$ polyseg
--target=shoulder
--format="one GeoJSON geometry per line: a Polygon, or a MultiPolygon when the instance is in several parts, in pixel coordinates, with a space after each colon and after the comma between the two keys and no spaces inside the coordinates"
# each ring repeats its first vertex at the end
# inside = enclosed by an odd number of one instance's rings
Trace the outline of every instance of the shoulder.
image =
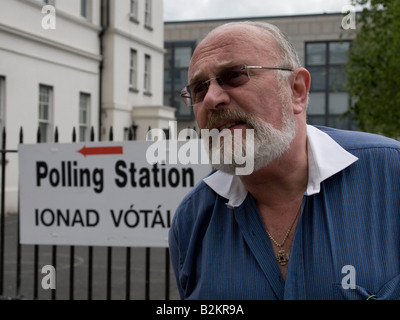
{"type": "MultiPolygon", "coordinates": [[[[355,156],[359,159],[352,168],[360,170],[369,174],[373,174],[377,176],[391,176],[396,177],[396,175],[400,174],[400,142],[390,138],[376,134],[354,131],[342,130],[324,127],[316,127],[320,130],[326,133],[344,149],[355,156]]],[[[399,179],[391,179],[394,181],[399,179]]]]}
{"type": "Polygon", "coordinates": [[[316,126],[316,128],[326,133],[341,146],[348,151],[352,150],[373,149],[384,149],[386,148],[395,150],[400,151],[400,141],[386,137],[381,135],[371,133],[356,131],[344,130],[327,127],[320,126],[316,126]]]}
{"type": "Polygon", "coordinates": [[[179,225],[189,225],[195,223],[195,221],[201,219],[201,215],[207,212],[209,212],[212,207],[214,207],[218,196],[202,179],[197,185],[183,198],[177,209],[173,218],[172,225],[173,227],[179,225]]]}
{"type": "Polygon", "coordinates": [[[202,180],[184,197],[179,206],[177,210],[177,212],[181,210],[182,208],[186,208],[189,206],[197,206],[201,203],[205,204],[208,203],[213,203],[213,200],[215,200],[216,194],[206,183],[202,180]]]}

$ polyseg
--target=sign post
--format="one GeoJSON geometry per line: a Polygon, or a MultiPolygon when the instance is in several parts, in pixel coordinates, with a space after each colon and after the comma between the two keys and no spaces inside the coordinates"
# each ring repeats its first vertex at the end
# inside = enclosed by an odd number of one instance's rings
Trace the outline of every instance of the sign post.
{"type": "MultiPolygon", "coordinates": [[[[19,145],[20,196],[20,240],[22,244],[79,245],[97,246],[162,247],[168,247],[168,232],[174,212],[186,194],[203,178],[211,171],[211,166],[200,162],[187,164],[151,163],[147,160],[147,152],[155,143],[151,141],[137,141],[133,142],[118,142],[19,145]]],[[[188,142],[174,141],[178,148],[188,142]]],[[[198,143],[199,150],[203,147],[198,143]]]]}

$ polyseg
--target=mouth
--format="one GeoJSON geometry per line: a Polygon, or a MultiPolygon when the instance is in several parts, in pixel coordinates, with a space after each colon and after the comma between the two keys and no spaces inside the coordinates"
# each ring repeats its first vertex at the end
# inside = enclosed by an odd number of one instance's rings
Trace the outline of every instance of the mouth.
{"type": "Polygon", "coordinates": [[[216,129],[220,131],[220,132],[226,129],[228,129],[232,130],[239,127],[239,126],[243,126],[247,124],[243,121],[234,121],[230,120],[228,121],[224,121],[226,122],[217,125],[216,128],[216,129]]]}

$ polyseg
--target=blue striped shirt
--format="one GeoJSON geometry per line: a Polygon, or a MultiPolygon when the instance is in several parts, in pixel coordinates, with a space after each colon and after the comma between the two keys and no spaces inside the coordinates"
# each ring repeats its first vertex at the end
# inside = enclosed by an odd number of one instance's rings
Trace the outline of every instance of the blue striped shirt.
{"type": "MultiPolygon", "coordinates": [[[[327,133],[326,137],[315,139],[308,135],[309,171],[321,176],[319,183],[310,175],[309,185],[303,199],[301,214],[295,232],[285,281],[281,276],[271,243],[266,233],[253,197],[239,184],[232,183],[222,184],[221,190],[215,190],[205,181],[200,182],[184,199],[175,213],[169,235],[170,253],[181,299],[400,299],[400,142],[377,135],[319,127],[320,131],[327,133]],[[343,151],[351,156],[343,163],[338,159],[340,170],[332,175],[326,174],[333,170],[325,167],[340,149],[333,147],[331,154],[322,155],[315,148],[324,143],[337,143],[343,151]],[[357,161],[350,159],[357,156],[357,161]]],[[[314,128],[309,126],[307,130],[316,133],[314,128]]]]}

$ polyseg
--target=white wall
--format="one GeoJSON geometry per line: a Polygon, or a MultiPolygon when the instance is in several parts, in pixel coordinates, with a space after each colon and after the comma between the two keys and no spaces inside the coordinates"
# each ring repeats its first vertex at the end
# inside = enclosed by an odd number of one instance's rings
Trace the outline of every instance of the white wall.
{"type": "MultiPolygon", "coordinates": [[[[153,0],[151,30],[144,25],[144,8],[145,0],[138,2],[138,23],[130,20],[130,1],[113,1],[111,8],[111,23],[105,38],[105,65],[103,95],[103,108],[104,112],[103,123],[103,137],[107,140],[108,128],[112,125],[115,140],[122,140],[124,128],[129,127],[134,121],[139,127],[138,139],[143,139],[149,126],[153,127],[158,124],[156,117],[160,114],[154,107],[162,108],[163,102],[163,85],[164,39],[164,33],[162,0],[153,0]],[[138,92],[129,91],[129,80],[130,52],[131,48],[137,51],[137,86],[138,92]],[[151,95],[144,94],[144,67],[146,54],[151,57],[151,95]],[[153,116],[135,118],[133,110],[138,107],[147,107],[153,110],[153,116]]],[[[173,111],[169,117],[174,117],[173,111]]]]}
{"type": "MultiPolygon", "coordinates": [[[[91,94],[90,124],[95,130],[96,141],[99,137],[99,75],[100,49],[99,41],[100,23],[100,0],[89,1],[91,7],[88,19],[80,16],[80,0],[54,0],[56,24],[55,30],[45,30],[42,26],[42,21],[46,14],[41,12],[44,4],[37,0],[0,0],[0,76],[4,76],[6,81],[5,114],[5,125],[7,129],[7,149],[17,149],[19,141],[19,129],[23,126],[24,136],[24,143],[35,143],[38,125],[39,84],[53,86],[53,130],[57,126],[59,134],[59,142],[70,142],[72,138],[72,127],[78,129],[79,119],[79,92],[91,94]]],[[[165,127],[169,120],[174,120],[174,110],[163,106],[163,83],[164,33],[162,0],[153,0],[151,29],[144,26],[144,0],[139,2],[139,23],[130,21],[130,0],[110,0],[111,23],[104,40],[104,71],[102,101],[103,115],[102,139],[107,140],[110,126],[114,127],[114,141],[123,140],[124,129],[134,123],[139,126],[138,138],[143,140],[149,125],[153,128],[165,127]],[[136,49],[138,54],[138,93],[129,91],[130,48],[136,49]],[[143,90],[144,64],[145,54],[151,55],[151,95],[145,95],[143,90]]],[[[7,199],[6,206],[9,211],[17,211],[18,159],[16,154],[7,154],[7,199]]]]}
{"type": "Polygon", "coordinates": [[[99,23],[100,0],[94,0],[90,1],[93,11],[93,17],[90,21],[80,16],[80,11],[79,6],[80,0],[57,0],[55,4],[56,14],[56,30],[45,30],[42,26],[42,21],[46,15],[41,12],[44,5],[39,0],[0,0],[0,24],[15,28],[26,33],[36,35],[52,41],[66,45],[95,54],[98,54],[98,43],[97,34],[100,30],[99,23]]]}
{"type": "MultiPolygon", "coordinates": [[[[5,101],[5,124],[7,131],[7,149],[17,149],[19,141],[19,129],[23,127],[24,137],[24,143],[35,143],[38,125],[39,84],[53,86],[53,112],[52,117],[54,128],[58,126],[59,142],[71,142],[72,136],[72,128],[79,126],[79,92],[89,93],[91,97],[90,124],[98,131],[99,103],[99,91],[98,87],[99,71],[98,66],[100,61],[98,39],[99,26],[91,24],[85,19],[79,16],[78,0],[56,0],[56,30],[46,30],[42,28],[42,20],[45,15],[40,12],[43,4],[35,0],[0,0],[0,75],[5,77],[6,88],[5,101]]],[[[16,154],[7,154],[7,161],[6,183],[7,187],[7,210],[12,212],[17,210],[18,158],[16,154]]],[[[99,11],[99,0],[93,0],[92,5],[95,9],[93,13],[99,11]]],[[[93,14],[92,20],[98,23],[99,15],[93,14]]]]}

